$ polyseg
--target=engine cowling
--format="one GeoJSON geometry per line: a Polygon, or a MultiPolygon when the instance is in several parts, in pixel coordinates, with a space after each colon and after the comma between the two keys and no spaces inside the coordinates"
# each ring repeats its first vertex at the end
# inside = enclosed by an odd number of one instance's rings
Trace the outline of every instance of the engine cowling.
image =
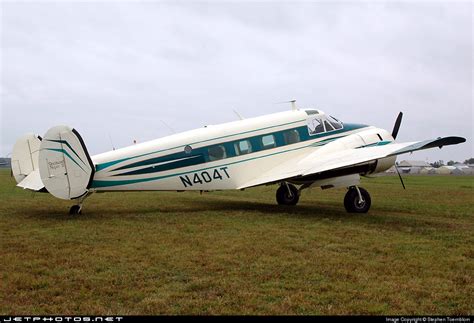
{"type": "Polygon", "coordinates": [[[377,160],[377,163],[375,168],[372,173],[377,173],[386,171],[394,165],[396,160],[396,156],[392,156],[383,158],[377,160]]]}

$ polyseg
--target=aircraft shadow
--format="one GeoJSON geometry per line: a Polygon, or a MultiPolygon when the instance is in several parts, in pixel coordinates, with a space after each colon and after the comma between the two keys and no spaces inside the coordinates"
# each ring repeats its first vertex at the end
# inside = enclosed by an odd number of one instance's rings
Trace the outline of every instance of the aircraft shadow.
{"type": "Polygon", "coordinates": [[[191,215],[198,215],[202,213],[215,212],[217,216],[221,215],[232,214],[243,212],[255,213],[267,216],[270,215],[275,216],[302,217],[306,218],[310,217],[335,218],[347,217],[353,215],[347,213],[342,205],[336,206],[325,204],[317,204],[311,205],[305,204],[301,204],[294,206],[286,206],[260,202],[240,200],[239,201],[225,200],[203,200],[199,201],[186,201],[178,206],[170,206],[162,205],[159,200],[155,203],[150,203],[145,206],[130,205],[130,207],[124,207],[122,206],[115,208],[111,205],[106,208],[102,205],[96,205],[96,203],[85,203],[83,213],[78,216],[72,216],[68,214],[68,209],[63,206],[59,206],[51,209],[38,208],[22,212],[30,217],[46,220],[49,219],[94,219],[115,216],[123,216],[140,218],[152,214],[167,214],[185,217],[191,215]]]}

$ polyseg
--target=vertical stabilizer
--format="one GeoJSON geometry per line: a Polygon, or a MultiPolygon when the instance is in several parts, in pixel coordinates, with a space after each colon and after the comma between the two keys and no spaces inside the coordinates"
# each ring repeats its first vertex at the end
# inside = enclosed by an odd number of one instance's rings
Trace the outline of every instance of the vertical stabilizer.
{"type": "Polygon", "coordinates": [[[36,170],[38,170],[38,158],[41,142],[41,138],[40,136],[30,133],[24,135],[17,140],[13,148],[12,154],[11,165],[13,175],[17,183],[21,182],[31,173],[36,170]]]}
{"type": "Polygon", "coordinates": [[[55,197],[68,200],[75,199],[85,195],[88,191],[94,175],[95,169],[82,138],[76,130],[66,126],[57,126],[48,130],[41,143],[39,155],[39,168],[41,179],[47,190],[55,197]]]}

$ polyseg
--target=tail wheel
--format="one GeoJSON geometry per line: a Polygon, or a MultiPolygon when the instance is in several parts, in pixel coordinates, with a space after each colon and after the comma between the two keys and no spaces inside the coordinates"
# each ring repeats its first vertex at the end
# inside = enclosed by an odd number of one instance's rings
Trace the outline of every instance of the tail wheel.
{"type": "Polygon", "coordinates": [[[370,208],[371,204],[371,198],[369,194],[365,189],[361,188],[354,187],[350,187],[344,198],[344,205],[347,212],[352,213],[367,213],[370,208]],[[360,191],[360,197],[358,191],[360,191]]]}
{"type": "Polygon", "coordinates": [[[293,185],[291,184],[282,184],[278,189],[276,193],[276,199],[278,204],[281,205],[295,205],[298,203],[299,199],[299,192],[297,188],[293,185]]]}
{"type": "Polygon", "coordinates": [[[70,208],[69,213],[71,215],[78,215],[82,213],[82,207],[79,205],[74,205],[70,208]]]}

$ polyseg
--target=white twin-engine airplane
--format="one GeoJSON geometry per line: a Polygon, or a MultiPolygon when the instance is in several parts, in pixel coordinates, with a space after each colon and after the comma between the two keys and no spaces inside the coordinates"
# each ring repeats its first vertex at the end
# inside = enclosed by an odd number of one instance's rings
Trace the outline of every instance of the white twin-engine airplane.
{"type": "Polygon", "coordinates": [[[292,111],[278,113],[217,125],[208,126],[93,156],[90,156],[78,131],[67,126],[56,126],[47,131],[43,138],[33,134],[24,135],[16,142],[12,154],[12,172],[19,186],[25,189],[48,192],[57,198],[76,201],[70,210],[70,214],[80,214],[85,199],[94,192],[123,191],[180,191],[195,190],[204,191],[242,189],[262,185],[279,183],[275,198],[279,205],[297,205],[301,190],[311,187],[331,188],[344,187],[349,188],[343,201],[347,212],[366,213],[372,204],[369,193],[359,186],[360,176],[383,172],[395,164],[396,155],[425,149],[463,143],[466,139],[459,137],[446,137],[423,141],[400,143],[395,141],[401,123],[402,113],[398,116],[392,134],[385,130],[368,125],[345,123],[318,110],[304,110],[293,107],[292,111]]]}

